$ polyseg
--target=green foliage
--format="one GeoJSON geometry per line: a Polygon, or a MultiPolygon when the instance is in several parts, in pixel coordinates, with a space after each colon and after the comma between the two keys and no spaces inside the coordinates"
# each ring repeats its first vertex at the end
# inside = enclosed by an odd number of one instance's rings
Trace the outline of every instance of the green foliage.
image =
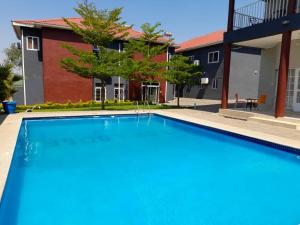
{"type": "Polygon", "coordinates": [[[162,25],[158,23],[152,26],[148,23],[144,23],[141,27],[143,34],[139,39],[133,39],[129,40],[125,47],[125,51],[128,56],[127,69],[124,70],[127,72],[127,79],[131,80],[135,80],[151,82],[157,80],[157,79],[165,69],[165,62],[158,62],[156,57],[166,52],[167,49],[170,45],[172,40],[167,40],[163,39],[163,35],[164,31],[158,28],[162,25]]]}
{"type": "MultiPolygon", "coordinates": [[[[79,101],[81,102],[75,103],[70,102],[64,103],[57,103],[49,102],[44,104],[34,105],[18,105],[17,107],[17,111],[20,112],[32,109],[34,107],[34,111],[82,111],[95,110],[99,110],[101,103],[95,101],[91,101],[85,102],[79,101]]],[[[105,101],[106,108],[109,110],[135,110],[136,108],[136,103],[131,101],[128,101],[118,102],[114,100],[108,100],[110,101],[105,101]]],[[[144,102],[140,101],[139,104],[139,108],[142,109],[158,109],[171,108],[171,107],[163,105],[152,105],[148,106],[148,104],[144,104],[144,102]]],[[[1,110],[1,105],[0,108],[1,110]]]]}
{"type": "Polygon", "coordinates": [[[112,51],[105,48],[101,46],[99,49],[101,53],[99,55],[95,55],[93,52],[89,52],[84,50],[77,49],[73,47],[68,45],[63,45],[74,57],[65,58],[61,60],[61,64],[63,68],[70,72],[74,73],[86,78],[97,78],[104,81],[108,78],[116,75],[121,73],[120,61],[124,60],[123,59],[124,55],[116,51],[112,51]]]}
{"type": "Polygon", "coordinates": [[[178,54],[179,55],[174,55],[171,59],[167,64],[168,66],[168,70],[164,71],[163,76],[166,80],[173,84],[180,85],[192,85],[196,82],[198,81],[202,74],[201,69],[201,67],[192,63],[189,58],[178,54]]]}
{"type": "Polygon", "coordinates": [[[167,64],[168,66],[168,70],[164,71],[163,75],[162,75],[165,79],[171,83],[176,85],[178,101],[177,100],[177,105],[179,108],[179,92],[187,85],[191,86],[198,82],[200,83],[200,78],[202,74],[201,70],[202,70],[200,66],[196,65],[195,65],[191,62],[189,58],[182,55],[174,55],[171,59],[167,64]]]}
{"type": "MultiPolygon", "coordinates": [[[[81,16],[82,20],[80,24],[77,24],[67,19],[63,19],[72,29],[74,33],[78,34],[84,42],[90,44],[99,50],[95,52],[78,49],[69,45],[62,46],[67,49],[72,55],[72,57],[65,58],[60,61],[63,68],[70,72],[77,74],[82,77],[87,78],[97,78],[101,80],[103,96],[105,95],[105,83],[107,79],[117,74],[121,75],[125,73],[126,70],[120,70],[122,61],[126,54],[111,50],[107,49],[115,38],[124,39],[128,34],[127,30],[131,27],[125,26],[125,22],[121,21],[122,8],[118,8],[111,10],[98,10],[94,4],[85,1],[79,4],[75,11],[81,16]]],[[[105,109],[104,98],[102,101],[102,109],[105,109]]]]}
{"type": "Polygon", "coordinates": [[[12,43],[10,47],[5,49],[4,52],[6,56],[5,63],[5,64],[9,64],[14,66],[15,68],[20,69],[22,66],[22,53],[20,48],[18,48],[17,43],[12,43]]]}
{"type": "Polygon", "coordinates": [[[64,18],[64,20],[71,28],[75,33],[82,37],[83,41],[92,45],[97,46],[108,47],[111,42],[117,37],[121,39],[126,37],[128,34],[127,30],[131,27],[126,26],[126,23],[122,21],[121,15],[123,8],[116,8],[112,10],[98,10],[94,4],[89,2],[86,0],[82,2],[84,3],[79,3],[77,8],[73,9],[81,16],[82,20],[80,25],[77,24],[64,18]]]}
{"type": "Polygon", "coordinates": [[[0,101],[9,100],[11,99],[13,95],[16,91],[16,89],[14,87],[14,83],[19,81],[23,78],[21,77],[16,75],[12,72],[13,66],[14,65],[8,64],[2,64],[4,65],[0,65],[0,101]]]}

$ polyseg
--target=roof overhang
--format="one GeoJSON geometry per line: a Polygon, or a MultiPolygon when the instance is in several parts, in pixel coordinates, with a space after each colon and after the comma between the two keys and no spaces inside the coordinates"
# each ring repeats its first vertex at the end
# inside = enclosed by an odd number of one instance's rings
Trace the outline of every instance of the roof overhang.
{"type": "MultiPolygon", "coordinates": [[[[272,48],[276,46],[281,43],[282,39],[282,34],[276,34],[278,35],[269,36],[251,40],[242,42],[235,43],[235,45],[243,46],[247,47],[251,47],[263,49],[267,49],[272,48]]],[[[300,39],[300,30],[299,30],[292,32],[292,40],[300,39]]]]}
{"type": "Polygon", "coordinates": [[[224,42],[222,41],[216,41],[218,42],[214,42],[202,45],[196,45],[192,47],[181,49],[176,50],[177,53],[181,53],[194,50],[198,49],[212,46],[216,45],[221,44],[224,42]]]}
{"type": "MultiPolygon", "coordinates": [[[[47,24],[43,23],[35,22],[30,24],[17,22],[16,21],[12,21],[12,25],[16,35],[18,39],[21,39],[21,27],[36,28],[36,29],[49,28],[67,30],[73,30],[68,26],[63,26],[47,24]]],[[[177,44],[173,43],[172,42],[171,47],[177,48],[181,47],[177,44]]],[[[167,43],[162,41],[158,41],[155,43],[162,44],[167,43]]],[[[136,37],[131,37],[131,39],[139,40],[138,39],[140,38],[136,37]]],[[[124,40],[126,40],[125,38],[124,40]]]]}

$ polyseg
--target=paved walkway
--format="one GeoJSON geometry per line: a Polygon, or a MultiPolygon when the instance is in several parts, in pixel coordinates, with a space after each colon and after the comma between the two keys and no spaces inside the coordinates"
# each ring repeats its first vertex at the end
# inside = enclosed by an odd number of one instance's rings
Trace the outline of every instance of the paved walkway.
{"type": "MultiPolygon", "coordinates": [[[[296,144],[300,149],[300,131],[295,130],[287,128],[274,126],[273,125],[263,124],[258,122],[248,121],[226,118],[222,116],[217,113],[212,113],[204,111],[195,110],[189,109],[171,109],[166,111],[170,112],[168,113],[176,114],[180,116],[186,116],[212,122],[217,124],[230,126],[230,127],[239,129],[261,133],[268,135],[272,135],[279,138],[285,138],[296,144]]],[[[244,134],[246,133],[241,133],[244,134]]]]}

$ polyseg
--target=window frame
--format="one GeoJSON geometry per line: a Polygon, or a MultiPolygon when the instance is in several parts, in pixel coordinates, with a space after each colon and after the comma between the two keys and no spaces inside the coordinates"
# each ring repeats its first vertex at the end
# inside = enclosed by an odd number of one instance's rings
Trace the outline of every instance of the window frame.
{"type": "Polygon", "coordinates": [[[216,78],[213,78],[212,80],[212,84],[211,88],[214,90],[218,90],[219,89],[220,81],[222,81],[222,78],[220,77],[216,78]]]}
{"type": "Polygon", "coordinates": [[[123,87],[118,88],[120,87],[114,87],[114,100],[119,100],[119,98],[116,98],[115,96],[115,92],[117,89],[119,94],[119,88],[120,90],[120,94],[122,89],[123,90],[123,94],[120,96],[120,101],[125,101],[125,88],[123,87]]]}
{"type": "Polygon", "coordinates": [[[208,64],[210,64],[219,63],[220,59],[220,51],[212,51],[214,52],[209,52],[208,55],[208,64]],[[210,55],[212,54],[216,54],[217,52],[218,56],[218,59],[215,61],[210,61],[210,55]]]}
{"type": "MultiPolygon", "coordinates": [[[[97,102],[102,102],[102,87],[96,86],[95,85],[94,92],[94,100],[97,102]],[[101,91],[100,92],[100,100],[97,100],[97,90],[101,91]]],[[[107,99],[107,89],[105,86],[104,90],[105,88],[105,92],[104,101],[108,100],[107,99]]]]}
{"type": "Polygon", "coordinates": [[[26,42],[27,48],[25,48],[29,51],[39,51],[40,49],[40,38],[36,36],[27,36],[26,38],[26,42]],[[37,49],[33,48],[29,48],[29,38],[33,39],[32,40],[32,45],[34,48],[34,39],[37,39],[37,49]]]}

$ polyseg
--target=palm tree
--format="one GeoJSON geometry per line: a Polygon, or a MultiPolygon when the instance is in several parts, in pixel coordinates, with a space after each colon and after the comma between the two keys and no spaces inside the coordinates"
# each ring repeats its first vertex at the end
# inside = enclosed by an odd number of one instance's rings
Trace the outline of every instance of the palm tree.
{"type": "Polygon", "coordinates": [[[17,90],[16,90],[14,86],[15,82],[19,81],[23,78],[22,77],[14,74],[12,70],[13,70],[13,65],[9,64],[0,64],[0,100],[1,102],[6,100],[11,101],[12,101],[12,97],[17,90]]]}

